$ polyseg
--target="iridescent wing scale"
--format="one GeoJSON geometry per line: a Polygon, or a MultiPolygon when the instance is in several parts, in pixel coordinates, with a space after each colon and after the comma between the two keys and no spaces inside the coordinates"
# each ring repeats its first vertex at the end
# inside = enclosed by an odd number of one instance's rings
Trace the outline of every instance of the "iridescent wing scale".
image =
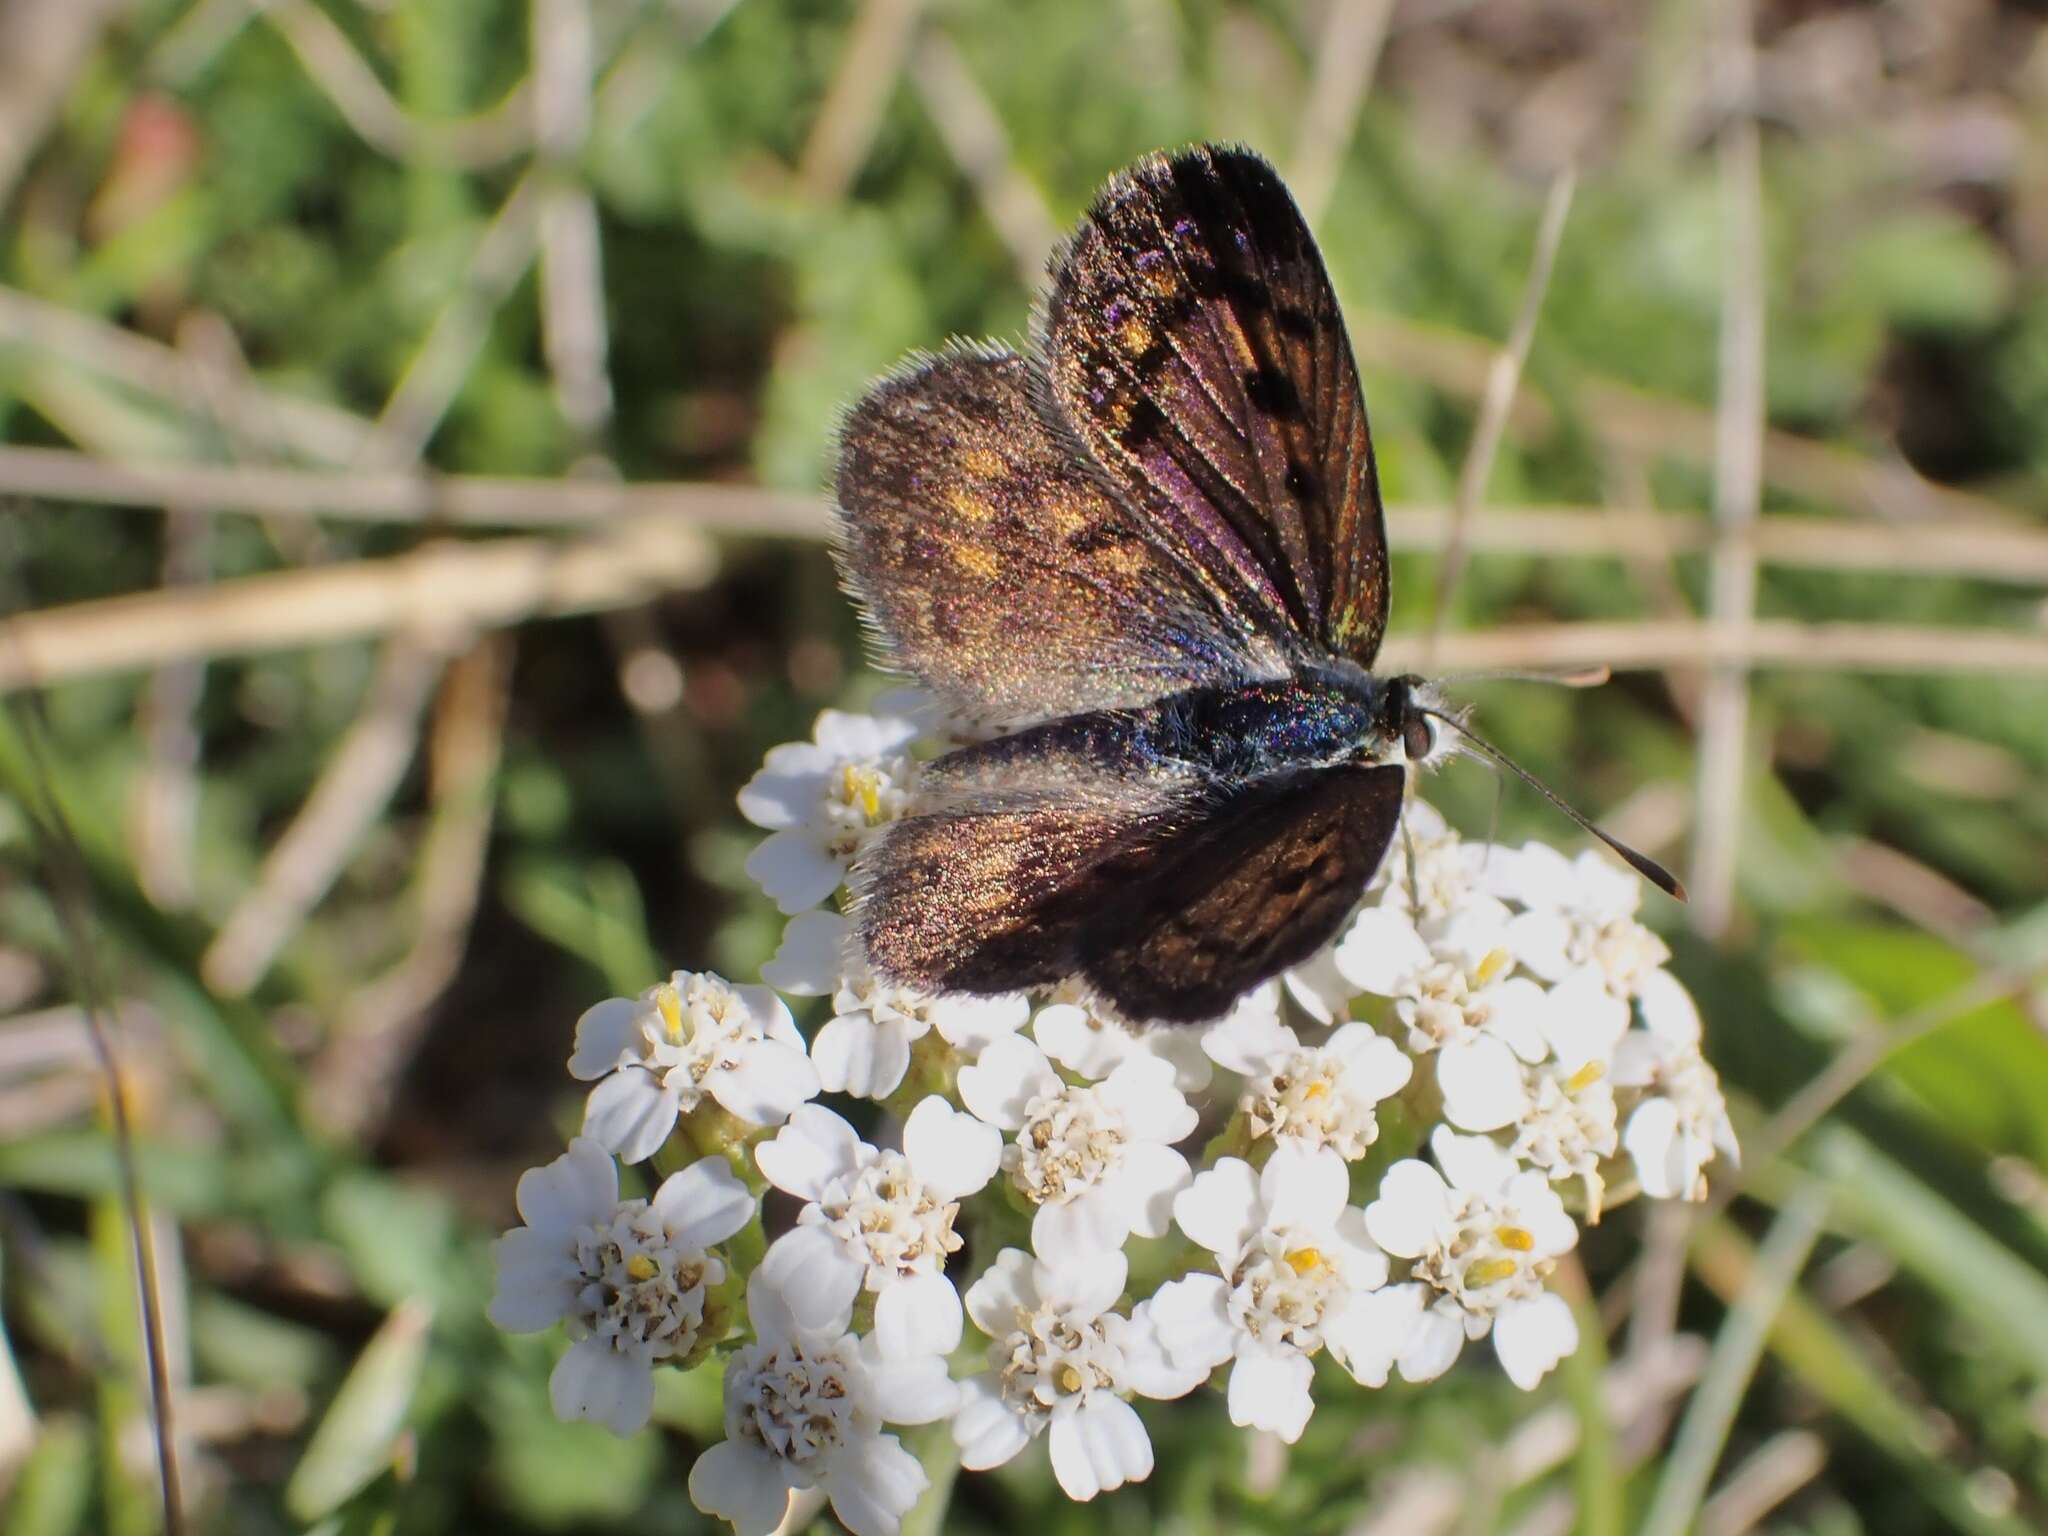
{"type": "Polygon", "coordinates": [[[1055,402],[1095,459],[1169,537],[1184,545],[1268,634],[1370,667],[1387,622],[1388,572],[1381,505],[1362,394],[1341,313],[1313,237],[1277,174],[1262,158],[1241,149],[1200,147],[1175,156],[1151,156],[1109,183],[1058,262],[1043,334],[1055,402]]]}

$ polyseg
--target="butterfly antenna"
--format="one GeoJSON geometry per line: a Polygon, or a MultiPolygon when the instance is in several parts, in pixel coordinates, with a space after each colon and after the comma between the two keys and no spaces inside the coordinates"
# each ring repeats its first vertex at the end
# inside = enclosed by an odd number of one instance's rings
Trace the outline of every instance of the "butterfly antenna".
{"type": "Polygon", "coordinates": [[[1602,686],[1612,679],[1611,669],[1603,664],[1584,668],[1567,670],[1521,669],[1497,669],[1444,675],[1433,679],[1438,686],[1454,686],[1477,682],[1508,681],[1544,683],[1577,689],[1602,686]]]}
{"type": "Polygon", "coordinates": [[[1667,894],[1680,901],[1688,899],[1680,880],[1655,861],[1615,839],[1564,800],[1539,779],[1499,749],[1475,734],[1453,715],[1424,707],[1423,713],[1455,729],[1464,742],[1497,765],[1507,768],[1577,824],[1600,840],[1642,876],[1667,894]]]}

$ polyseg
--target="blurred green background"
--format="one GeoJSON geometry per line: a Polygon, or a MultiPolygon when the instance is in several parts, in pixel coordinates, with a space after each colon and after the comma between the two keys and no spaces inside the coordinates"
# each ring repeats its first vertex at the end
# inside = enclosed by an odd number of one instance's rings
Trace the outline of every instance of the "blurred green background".
{"type": "MultiPolygon", "coordinates": [[[[1034,1456],[955,1488],[945,1530],[1603,1534],[1639,1528],[1698,1377],[1736,1404],[1725,1437],[1698,1411],[1715,1475],[1680,1521],[1708,1535],[2038,1531],[2048,1509],[2048,36],[2039,4],[1511,0],[1261,0],[814,0],[7,0],[0,31],[0,679],[15,697],[0,743],[0,1523],[10,1536],[159,1529],[125,1224],[81,998],[103,995],[123,1046],[166,1305],[194,1530],[679,1532],[704,1528],[682,1486],[694,1447],[719,1434],[716,1379],[670,1375],[645,1435],[554,1423],[544,1384],[557,1339],[499,1337],[482,1318],[517,1172],[555,1155],[581,1104],[562,1068],[579,1010],[682,965],[751,978],[781,926],[739,870],[752,838],[731,800],[766,748],[877,689],[817,533],[836,412],[908,349],[1025,329],[1045,251],[1111,170],[1162,144],[1242,138],[1277,160],[1309,208],[1352,321],[1397,532],[1395,631],[1420,628],[1488,366],[1522,303],[1546,191],[1572,165],[1577,187],[1447,632],[1602,619],[1625,627],[1608,688],[1473,687],[1488,732],[1583,807],[1682,870],[1733,865],[1733,910],[1712,943],[1658,905],[1751,1151],[1733,1203],[1687,1220],[1625,1208],[1586,1235],[1574,1287],[1608,1330],[1532,1398],[1477,1360],[1427,1390],[1328,1388],[1296,1448],[1233,1431],[1217,1394],[1146,1408],[1160,1462],[1148,1484],[1074,1508],[1034,1456]],[[1762,320],[1764,562],[1753,608],[1795,660],[1829,624],[1830,665],[1757,671],[1732,832],[1698,846],[1702,675],[1668,642],[1710,602],[1709,509],[1743,501],[1741,363],[1723,345],[1728,315],[1762,320]],[[1782,1299],[1766,1281],[1817,1218],[1821,1237],[1782,1299]],[[78,839],[75,863],[35,830],[54,797],[78,839]],[[65,932],[64,865],[83,873],[84,942],[65,932]]],[[[1460,767],[1429,792],[1474,837],[1496,814],[1492,782],[1460,767]]],[[[1510,790],[1502,835],[1569,841],[1558,818],[1510,790]]]]}

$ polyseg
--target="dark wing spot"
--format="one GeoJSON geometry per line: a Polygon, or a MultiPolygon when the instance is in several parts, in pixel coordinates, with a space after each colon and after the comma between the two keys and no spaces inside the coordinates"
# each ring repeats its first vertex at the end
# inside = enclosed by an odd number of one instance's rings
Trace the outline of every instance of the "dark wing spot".
{"type": "Polygon", "coordinates": [[[1295,421],[1303,419],[1304,409],[1300,395],[1293,381],[1280,369],[1269,365],[1245,371],[1242,382],[1245,394],[1253,406],[1265,414],[1282,420],[1295,421]]]}
{"type": "Polygon", "coordinates": [[[1297,502],[1304,505],[1316,500],[1320,493],[1320,481],[1314,470],[1299,461],[1289,461],[1286,478],[1286,485],[1290,494],[1297,502]]]}
{"type": "Polygon", "coordinates": [[[1291,337],[1302,340],[1313,339],[1318,329],[1314,318],[1304,309],[1294,304],[1277,304],[1273,311],[1274,323],[1281,332],[1291,337]]]}

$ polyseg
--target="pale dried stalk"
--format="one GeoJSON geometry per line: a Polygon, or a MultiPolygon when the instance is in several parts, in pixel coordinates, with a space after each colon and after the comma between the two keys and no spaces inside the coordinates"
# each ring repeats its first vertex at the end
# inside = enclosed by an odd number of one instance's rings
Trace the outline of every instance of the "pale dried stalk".
{"type": "Polygon", "coordinates": [[[890,98],[903,71],[922,7],[921,0],[865,0],[848,34],[834,77],[802,150],[797,174],[806,194],[821,202],[836,202],[845,195],[866,159],[890,98]]]}
{"type": "Polygon", "coordinates": [[[1017,167],[1002,120],[974,78],[953,40],[935,26],[927,31],[916,50],[911,67],[911,79],[948,152],[973,187],[984,214],[1008,250],[1020,285],[1033,292],[1038,288],[1061,233],[1037,187],[1017,167]]]}
{"type": "Polygon", "coordinates": [[[1443,624],[1466,559],[1465,529],[1482,498],[1505,431],[1508,417],[1533,338],[1571,204],[1576,177],[1569,168],[1554,179],[1547,196],[1519,306],[1508,337],[1490,365],[1472,438],[1461,466],[1429,624],[1429,640],[1433,643],[1443,624]]]}
{"type": "Polygon", "coordinates": [[[1747,1457],[1701,1507],[1697,1527],[1698,1536],[1744,1536],[1781,1504],[1819,1476],[1827,1464],[1827,1442],[1809,1430],[1793,1429],[1779,1432],[1747,1457]]]}
{"type": "Polygon", "coordinates": [[[525,620],[607,610],[705,584],[717,566],[713,547],[693,525],[656,514],[628,519],[576,540],[506,539],[475,543],[438,541],[396,557],[264,574],[193,590],[161,590],[19,615],[4,626],[7,644],[0,648],[0,691],[149,666],[180,658],[261,653],[404,632],[455,635],[509,626],[525,620]]]}
{"type": "MultiPolygon", "coordinates": [[[[1758,571],[1751,535],[1760,510],[1765,414],[1764,379],[1764,276],[1760,147],[1754,113],[1755,65],[1749,0],[1729,0],[1721,13],[1726,34],[1719,47],[1731,109],[1719,139],[1723,274],[1713,508],[1717,537],[1712,558],[1708,613],[1722,627],[1745,623],[1754,610],[1758,571]]],[[[1698,796],[1690,887],[1692,921],[1708,937],[1725,935],[1733,916],[1749,730],[1749,681],[1741,662],[1723,657],[1710,673],[1700,698],[1698,796]]]]}
{"type": "Polygon", "coordinates": [[[1381,55],[1394,5],[1393,0],[1332,0],[1315,46],[1314,72],[1297,130],[1288,179],[1296,200],[1312,227],[1325,213],[1381,55]]]}
{"type": "Polygon", "coordinates": [[[383,155],[412,164],[473,171],[493,169],[523,155],[532,145],[529,79],[517,82],[493,105],[473,115],[446,119],[423,119],[408,113],[391,96],[336,23],[307,0],[274,0],[262,8],[263,18],[279,33],[314,83],[358,136],[383,155]]]}
{"type": "Polygon", "coordinates": [[[355,1137],[379,1122],[388,1107],[398,1078],[416,1050],[428,1009],[455,977],[474,916],[490,832],[511,666],[511,644],[506,636],[490,636],[450,666],[436,708],[429,742],[431,817],[408,899],[413,940],[402,959],[352,995],[343,1016],[311,1070],[308,1098],[314,1113],[330,1131],[355,1137]]]}
{"type": "MultiPolygon", "coordinates": [[[[104,460],[66,449],[0,445],[0,495],[151,508],[190,503],[273,517],[306,517],[483,528],[573,528],[637,515],[669,514],[714,533],[820,539],[830,531],[829,507],[821,498],[740,485],[679,482],[608,483],[544,478],[441,475],[401,470],[356,473],[262,465],[222,465],[104,460]]],[[[2008,522],[1972,521],[1945,525],[1936,539],[1919,526],[1789,515],[1762,517],[1753,531],[1756,554],[1766,564],[1815,569],[1972,578],[2017,586],[2048,586],[2048,533],[2008,522]]],[[[1698,517],[1648,508],[1501,504],[1476,510],[1464,533],[1469,552],[1647,560],[1697,553],[1711,544],[1711,528],[1698,517]]],[[[1448,537],[1449,508],[1442,504],[1398,503],[1387,508],[1388,539],[1397,550],[1441,550],[1448,537]]]]}
{"type": "Polygon", "coordinates": [[[202,957],[199,974],[215,994],[243,996],[265,976],[280,949],[332,886],[368,827],[382,814],[412,758],[416,744],[418,716],[445,660],[442,650],[407,634],[389,640],[362,708],[323,769],[315,787],[263,863],[256,885],[238,904],[202,957]]]}

